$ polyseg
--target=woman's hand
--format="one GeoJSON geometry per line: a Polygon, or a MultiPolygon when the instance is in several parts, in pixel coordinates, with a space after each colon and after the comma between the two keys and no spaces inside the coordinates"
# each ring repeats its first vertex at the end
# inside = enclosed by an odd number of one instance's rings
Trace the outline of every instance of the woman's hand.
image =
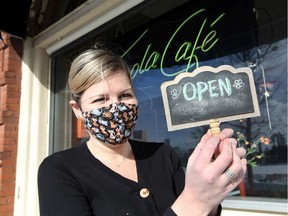
{"type": "Polygon", "coordinates": [[[244,157],[246,152],[244,148],[236,148],[237,142],[234,138],[231,138],[233,134],[233,129],[224,129],[218,136],[212,135],[208,131],[202,138],[200,143],[198,144],[193,153],[189,158],[186,171],[186,175],[185,188],[172,207],[176,214],[180,216],[189,215],[208,215],[211,211],[215,211],[215,209],[231,191],[235,189],[245,176],[246,168],[246,160],[244,157]],[[229,168],[229,173],[226,172],[229,168]],[[213,157],[219,155],[215,158],[213,157]]]}

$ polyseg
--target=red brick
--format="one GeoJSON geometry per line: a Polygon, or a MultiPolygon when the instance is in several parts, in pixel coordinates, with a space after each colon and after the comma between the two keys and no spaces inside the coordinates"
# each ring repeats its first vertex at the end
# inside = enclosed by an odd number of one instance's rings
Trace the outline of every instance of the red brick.
{"type": "Polygon", "coordinates": [[[11,152],[6,151],[8,152],[3,151],[5,152],[0,152],[0,159],[3,160],[11,158],[11,152]]]}
{"type": "Polygon", "coordinates": [[[16,78],[16,74],[14,70],[10,71],[3,72],[5,73],[5,77],[10,78],[16,79],[14,78],[16,78]]]}
{"type": "Polygon", "coordinates": [[[10,203],[5,205],[0,205],[0,215],[2,215],[2,213],[12,211],[14,207],[14,203],[10,203]]]}
{"type": "Polygon", "coordinates": [[[14,116],[14,112],[13,111],[5,110],[3,111],[2,112],[2,116],[5,117],[13,117],[14,116]]]}
{"type": "Polygon", "coordinates": [[[3,82],[1,83],[6,84],[13,84],[16,85],[14,84],[20,85],[21,84],[21,80],[10,78],[4,77],[3,82]]]}
{"type": "MultiPolygon", "coordinates": [[[[7,173],[2,172],[2,185],[4,185],[4,182],[7,181],[15,181],[16,176],[15,174],[7,173]]],[[[9,194],[9,190],[10,191],[12,190],[13,192],[13,187],[12,189],[10,188],[5,188],[9,194]]],[[[12,195],[14,194],[10,194],[8,195],[12,195]]],[[[2,191],[1,194],[2,196],[2,191]]]]}
{"type": "Polygon", "coordinates": [[[7,204],[7,203],[11,203],[11,201],[13,201],[10,196],[5,196],[7,197],[0,197],[0,205],[7,204]]]}
{"type": "Polygon", "coordinates": [[[20,86],[14,85],[5,85],[1,87],[1,91],[17,92],[20,92],[20,88],[21,90],[20,86]]]}
{"type": "MultiPolygon", "coordinates": [[[[5,167],[3,168],[2,175],[9,174],[14,174],[15,176],[16,171],[16,167],[14,166],[10,166],[12,167],[5,167]]],[[[3,180],[2,178],[2,184],[3,184],[8,180],[4,178],[3,180]]],[[[9,181],[9,185],[11,183],[10,179],[9,181]]],[[[14,183],[13,184],[14,186],[14,183]]]]}
{"type": "Polygon", "coordinates": [[[5,146],[12,145],[17,145],[17,137],[12,138],[8,138],[0,137],[0,146],[2,143],[3,147],[5,144],[5,146]]]}
{"type": "Polygon", "coordinates": [[[5,179],[5,175],[3,172],[2,176],[3,175],[2,183],[3,189],[5,186],[5,189],[10,190],[12,190],[12,192],[15,188],[16,182],[15,184],[16,178],[16,177],[15,175],[13,180],[9,179],[5,179]]]}
{"type": "Polygon", "coordinates": [[[6,102],[8,104],[19,104],[20,103],[20,99],[16,98],[13,98],[7,97],[6,102]]]}
{"type": "Polygon", "coordinates": [[[16,142],[16,145],[14,141],[14,143],[10,143],[10,140],[9,143],[5,141],[4,146],[3,144],[4,148],[3,148],[5,152],[17,152],[18,147],[16,142]]]}
{"type": "MultiPolygon", "coordinates": [[[[3,167],[6,166],[16,166],[16,160],[2,160],[2,164],[3,166],[2,169],[5,169],[3,167]]],[[[3,170],[2,171],[3,173],[3,170]]]]}
{"type": "Polygon", "coordinates": [[[1,114],[0,117],[1,119],[1,115],[2,117],[2,122],[6,124],[18,124],[19,119],[9,118],[4,118],[1,114]]]}
{"type": "Polygon", "coordinates": [[[1,156],[2,158],[2,167],[0,167],[0,216],[13,216],[14,199],[15,191],[16,167],[17,151],[18,128],[20,105],[21,83],[22,72],[21,71],[22,66],[23,44],[22,40],[12,37],[8,34],[2,33],[5,43],[9,46],[4,50],[0,51],[0,99],[1,103],[0,110],[0,151],[3,152],[1,156]]]}
{"type": "Polygon", "coordinates": [[[15,111],[19,110],[20,106],[20,104],[12,104],[14,103],[11,104],[3,103],[3,110],[10,110],[15,111]]]}
{"type": "Polygon", "coordinates": [[[2,130],[2,128],[6,131],[17,131],[18,129],[18,125],[2,125],[4,126],[0,126],[0,130],[2,130]]]}
{"type": "MultiPolygon", "coordinates": [[[[12,189],[7,189],[2,187],[0,190],[1,190],[1,196],[14,196],[14,190],[12,189]]],[[[2,173],[2,178],[4,178],[4,176],[2,173]]]]}
{"type": "Polygon", "coordinates": [[[5,132],[1,131],[0,132],[0,137],[9,138],[13,138],[18,136],[18,132],[12,131],[3,131],[5,132]]]}
{"type": "Polygon", "coordinates": [[[7,95],[8,98],[18,98],[16,99],[20,100],[20,92],[15,92],[9,91],[9,93],[7,95]]]}

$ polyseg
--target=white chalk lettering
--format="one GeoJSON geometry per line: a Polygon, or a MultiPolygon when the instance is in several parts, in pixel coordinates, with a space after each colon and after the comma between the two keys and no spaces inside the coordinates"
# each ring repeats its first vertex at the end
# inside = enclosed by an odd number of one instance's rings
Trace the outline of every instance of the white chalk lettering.
{"type": "Polygon", "coordinates": [[[195,83],[189,82],[185,83],[183,87],[183,95],[184,99],[188,101],[195,100],[201,101],[205,99],[218,97],[221,96],[221,97],[230,96],[232,93],[231,83],[229,79],[226,77],[224,78],[226,79],[210,80],[207,82],[198,82],[194,84],[195,83]]]}

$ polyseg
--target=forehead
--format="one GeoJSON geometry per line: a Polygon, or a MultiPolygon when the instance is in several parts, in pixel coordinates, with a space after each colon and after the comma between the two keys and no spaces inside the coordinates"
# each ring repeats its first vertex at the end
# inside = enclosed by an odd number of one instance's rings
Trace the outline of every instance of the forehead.
{"type": "Polygon", "coordinates": [[[112,74],[111,74],[100,81],[95,83],[83,92],[82,99],[87,98],[87,96],[96,95],[106,94],[115,93],[131,88],[131,84],[130,79],[126,72],[119,70],[120,71],[116,71],[112,74]]]}

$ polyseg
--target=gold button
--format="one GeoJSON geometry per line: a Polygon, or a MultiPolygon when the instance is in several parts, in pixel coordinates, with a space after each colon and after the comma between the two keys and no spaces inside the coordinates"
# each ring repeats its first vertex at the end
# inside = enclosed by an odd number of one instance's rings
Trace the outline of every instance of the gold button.
{"type": "Polygon", "coordinates": [[[150,193],[148,189],[146,188],[144,188],[140,190],[140,196],[143,198],[147,198],[148,197],[150,193]]]}

